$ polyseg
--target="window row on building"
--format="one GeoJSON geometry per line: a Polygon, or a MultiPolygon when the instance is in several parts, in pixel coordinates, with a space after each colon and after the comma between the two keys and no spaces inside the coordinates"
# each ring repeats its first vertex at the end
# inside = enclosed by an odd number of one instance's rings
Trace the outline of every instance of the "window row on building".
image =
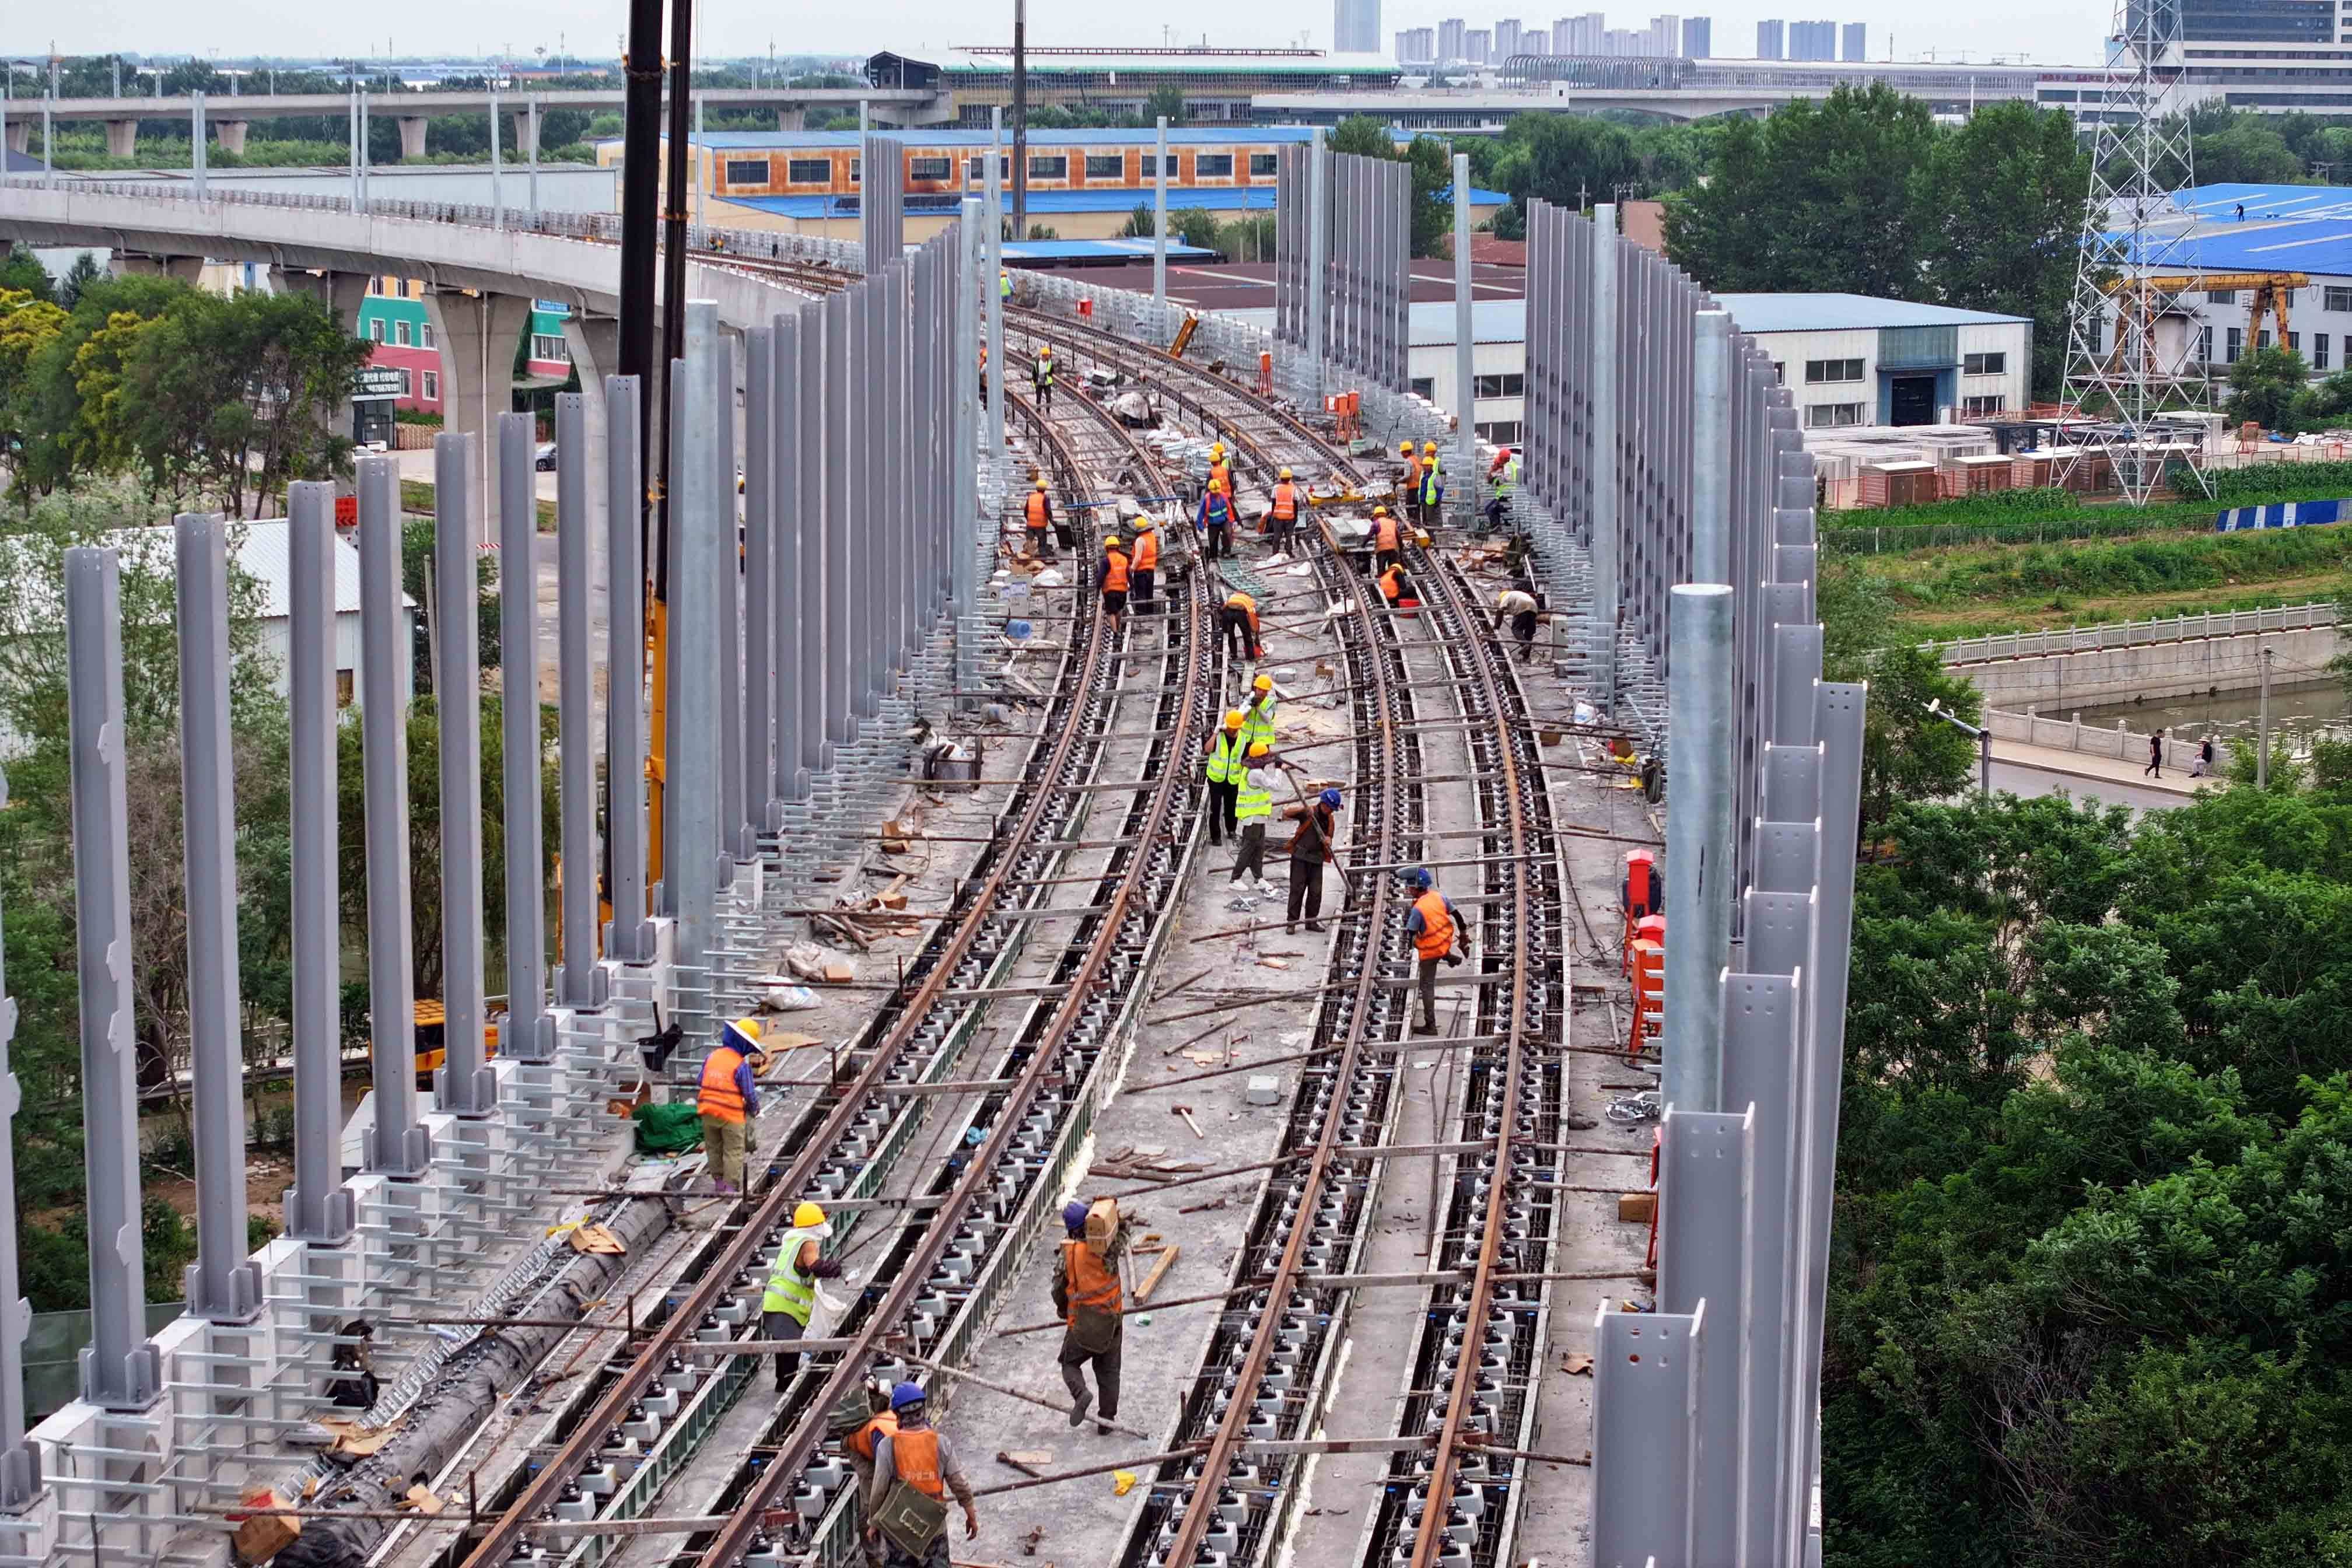
{"type": "MultiPolygon", "coordinates": [[[[818,150],[782,153],[733,153],[722,159],[718,189],[728,195],[849,195],[862,185],[862,157],[844,152],[818,150]]],[[[1152,152],[1129,149],[1097,153],[1033,152],[1026,158],[1027,182],[1040,187],[1148,189],[1153,184],[1152,152]]],[[[1272,151],[1196,152],[1185,148],[1165,154],[1166,177],[1171,187],[1243,185],[1269,183],[1276,179],[1277,155],[1272,151]]],[[[986,177],[986,154],[914,153],[908,155],[906,190],[925,193],[981,187],[986,177]]],[[[1000,179],[1012,179],[1012,158],[998,154],[1000,179]]]]}

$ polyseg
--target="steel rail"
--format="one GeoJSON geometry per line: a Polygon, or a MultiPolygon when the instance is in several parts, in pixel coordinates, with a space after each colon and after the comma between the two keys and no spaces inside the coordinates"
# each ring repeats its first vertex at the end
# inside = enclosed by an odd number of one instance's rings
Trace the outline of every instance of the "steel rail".
{"type": "MultiPolygon", "coordinates": [[[[935,1213],[914,1253],[902,1266],[852,1348],[841,1353],[788,1436],[777,1445],[762,1446],[761,1463],[728,1520],[698,1553],[698,1568],[725,1568],[740,1561],[761,1532],[765,1517],[803,1471],[825,1430],[828,1415],[865,1373],[866,1359],[884,1334],[906,1317],[982,1187],[993,1180],[999,1163],[1044,1079],[1059,1063],[1060,1047],[1075,1030],[1119,942],[1125,922],[1151,870],[1148,847],[1160,840],[1167,828],[1185,768],[1169,768],[1154,782],[1145,824],[1117,872],[1118,885],[1098,912],[1097,927],[1080,966],[1015,1081],[998,1106],[989,1133],[935,1213]]],[[[1205,595],[1192,595],[1183,691],[1201,690],[1202,662],[1207,656],[1205,595]]],[[[1074,475],[1076,459],[1068,444],[1019,399],[1012,400],[1074,475]]],[[[1107,654],[1115,669],[1120,654],[1107,648],[1103,617],[1096,616],[1091,629],[1085,690],[1091,693],[1097,659],[1107,654]]],[[[1171,754],[1182,755],[1197,732],[1202,705],[1184,699],[1171,754]]]]}

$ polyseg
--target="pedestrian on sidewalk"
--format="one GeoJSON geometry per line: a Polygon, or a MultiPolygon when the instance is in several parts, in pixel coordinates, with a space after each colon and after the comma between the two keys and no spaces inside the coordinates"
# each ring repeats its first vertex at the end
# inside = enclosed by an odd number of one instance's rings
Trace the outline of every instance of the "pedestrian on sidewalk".
{"type": "Polygon", "coordinates": [[[1324,866],[1335,856],[1336,816],[1343,799],[1338,788],[1325,788],[1317,799],[1284,808],[1284,817],[1299,823],[1288,846],[1290,870],[1287,910],[1287,931],[1296,933],[1303,908],[1307,930],[1317,933],[1323,929],[1319,921],[1324,866]]]}
{"type": "Polygon", "coordinates": [[[2197,761],[2193,763],[2189,776],[2193,778],[2210,776],[2216,751],[2212,740],[2210,735],[2200,741],[2197,761]]]}
{"type": "Polygon", "coordinates": [[[2161,765],[2163,755],[2164,731],[2160,728],[2150,737],[2148,761],[2143,771],[2144,776],[2153,775],[2156,779],[2161,780],[2161,765]]]}

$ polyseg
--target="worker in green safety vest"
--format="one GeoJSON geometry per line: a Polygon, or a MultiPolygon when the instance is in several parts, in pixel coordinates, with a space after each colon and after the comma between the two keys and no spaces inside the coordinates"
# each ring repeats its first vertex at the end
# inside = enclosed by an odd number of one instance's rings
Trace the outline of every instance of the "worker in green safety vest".
{"type": "Polygon", "coordinates": [[[1264,896],[1274,890],[1263,875],[1263,858],[1265,836],[1273,812],[1273,795],[1270,769],[1265,761],[1271,750],[1264,741],[1254,741],[1248,748],[1247,762],[1236,792],[1234,814],[1239,828],[1237,856],[1229,879],[1229,886],[1238,882],[1264,896]]]}
{"type": "Polygon", "coordinates": [[[1270,748],[1275,742],[1276,704],[1273,680],[1270,676],[1259,674],[1253,680],[1253,695],[1244,710],[1243,739],[1247,742],[1265,744],[1270,748]]]}
{"type": "MultiPolygon", "coordinates": [[[[814,1203],[803,1202],[797,1205],[769,1276],[761,1302],[763,1338],[773,1341],[802,1339],[807,1331],[817,1302],[816,1279],[839,1278],[843,1270],[838,1261],[822,1257],[822,1243],[834,1233],[824,1209],[814,1203]]],[[[801,1352],[787,1351],[776,1353],[776,1389],[784,1392],[801,1360],[801,1352]]]]}

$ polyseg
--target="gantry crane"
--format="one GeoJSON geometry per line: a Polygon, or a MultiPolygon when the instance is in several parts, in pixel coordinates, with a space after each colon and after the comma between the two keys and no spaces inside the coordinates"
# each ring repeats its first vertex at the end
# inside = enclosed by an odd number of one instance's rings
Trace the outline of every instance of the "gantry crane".
{"type": "Polygon", "coordinates": [[[2111,365],[2123,354],[2128,342],[2154,342],[2155,321],[2172,300],[2187,292],[2250,289],[2252,296],[2247,321],[2246,342],[2250,348],[2259,341],[2261,327],[2267,313],[2274,321],[2275,342],[2284,346],[2287,340],[2289,307],[2294,290],[2310,285],[2310,276],[2298,272],[2237,272],[2233,273],[2155,274],[2139,277],[2116,277],[2103,287],[2109,297],[2121,296],[2117,313],[2133,312],[2139,331],[2128,333],[2120,320],[2110,353],[2111,365]]]}

